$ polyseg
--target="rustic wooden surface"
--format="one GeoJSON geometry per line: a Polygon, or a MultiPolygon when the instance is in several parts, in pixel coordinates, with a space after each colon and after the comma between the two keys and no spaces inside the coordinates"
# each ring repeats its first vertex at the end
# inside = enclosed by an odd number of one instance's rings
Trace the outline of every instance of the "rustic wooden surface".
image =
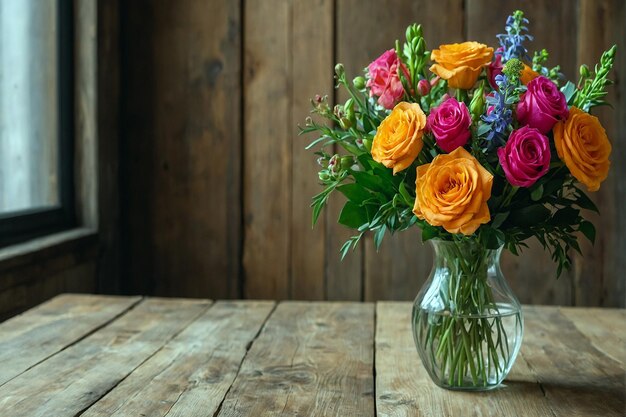
{"type": "Polygon", "coordinates": [[[422,366],[414,346],[410,326],[411,303],[403,302],[355,303],[339,302],[208,301],[183,299],[63,295],[0,325],[0,415],[15,416],[220,416],[356,416],[508,416],[601,417],[624,416],[625,409],[626,310],[525,306],[525,335],[521,353],[503,386],[487,393],[461,393],[435,387],[422,366]]]}
{"type": "Polygon", "coordinates": [[[602,51],[616,42],[619,46],[610,97],[615,108],[598,112],[614,145],[610,177],[594,196],[603,213],[595,218],[598,230],[596,247],[585,245],[585,258],[576,257],[574,271],[554,280],[555,268],[547,253],[534,244],[521,258],[505,255],[502,268],[523,303],[626,307],[626,256],[626,217],[621,215],[626,209],[626,84],[624,74],[626,67],[626,6],[622,0],[575,0],[557,3],[552,0],[393,0],[382,2],[377,0],[159,1],[143,1],[121,2],[122,96],[121,146],[124,261],[130,290],[140,293],[206,297],[332,300],[410,300],[415,296],[431,265],[431,247],[419,245],[419,230],[403,232],[387,240],[378,254],[369,239],[341,263],[338,249],[353,232],[335,223],[344,197],[331,198],[328,211],[314,230],[310,230],[310,197],[320,191],[316,174],[315,156],[303,150],[308,138],[296,137],[296,124],[303,123],[308,111],[308,99],[319,92],[340,103],[347,97],[333,90],[333,63],[343,62],[350,77],[360,75],[367,64],[403,37],[407,23],[422,22],[429,48],[466,39],[496,44],[495,34],[504,30],[505,17],[518,7],[526,12],[535,40],[527,45],[531,51],[544,47],[550,51],[549,65],[560,64],[565,76],[577,77],[580,62],[593,66],[602,51]]]}

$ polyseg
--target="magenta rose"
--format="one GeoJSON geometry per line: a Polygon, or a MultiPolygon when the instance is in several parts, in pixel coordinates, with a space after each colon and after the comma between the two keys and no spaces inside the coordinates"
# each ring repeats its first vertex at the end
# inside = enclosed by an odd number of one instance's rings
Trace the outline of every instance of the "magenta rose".
{"type": "Polygon", "coordinates": [[[383,54],[368,66],[369,78],[366,86],[370,88],[370,96],[378,96],[378,103],[386,109],[392,109],[401,99],[404,93],[404,88],[399,76],[399,70],[403,71],[407,79],[411,78],[405,65],[401,63],[394,49],[390,49],[383,54]]]}
{"type": "Polygon", "coordinates": [[[543,76],[538,76],[527,84],[527,91],[521,96],[517,108],[517,118],[521,125],[526,125],[536,128],[543,133],[548,133],[559,120],[566,120],[569,113],[565,96],[552,81],[543,76]]]}
{"type": "Polygon", "coordinates": [[[531,186],[548,171],[551,157],[550,150],[549,139],[537,129],[529,126],[525,126],[512,132],[505,146],[497,150],[498,157],[507,179],[514,186],[527,187],[531,186]]]}
{"type": "Polygon", "coordinates": [[[439,106],[431,110],[427,120],[428,129],[432,132],[435,137],[438,146],[443,150],[449,153],[466,144],[470,136],[471,117],[467,106],[453,98],[448,98],[439,106]]]}
{"type": "Polygon", "coordinates": [[[496,50],[496,52],[494,56],[494,60],[490,63],[487,69],[488,79],[491,86],[495,91],[499,89],[495,81],[496,76],[502,73],[503,69],[502,57],[501,53],[503,50],[502,46],[496,50]]]}

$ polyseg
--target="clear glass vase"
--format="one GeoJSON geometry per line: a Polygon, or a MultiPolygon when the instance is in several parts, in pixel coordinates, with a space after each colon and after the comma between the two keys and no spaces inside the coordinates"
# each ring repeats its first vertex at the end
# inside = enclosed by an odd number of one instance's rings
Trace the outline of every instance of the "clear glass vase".
{"type": "Polygon", "coordinates": [[[456,390],[487,390],[495,388],[504,380],[511,368],[521,345],[523,333],[523,318],[520,304],[506,282],[500,267],[500,256],[502,249],[490,250],[475,242],[431,240],[434,251],[434,265],[428,279],[415,299],[412,313],[414,340],[423,364],[434,382],[444,388],[456,390]]]}

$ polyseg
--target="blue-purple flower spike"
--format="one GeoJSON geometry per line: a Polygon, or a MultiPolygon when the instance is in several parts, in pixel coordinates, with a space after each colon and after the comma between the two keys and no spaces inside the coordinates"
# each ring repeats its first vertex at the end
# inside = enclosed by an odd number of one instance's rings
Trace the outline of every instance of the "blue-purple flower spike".
{"type": "Polygon", "coordinates": [[[512,58],[516,58],[520,59],[525,58],[529,58],[527,49],[523,46],[523,42],[526,40],[532,41],[533,37],[525,32],[528,32],[528,28],[524,24],[528,24],[528,20],[523,17],[523,12],[518,10],[508,17],[505,26],[506,34],[500,34],[496,35],[500,43],[501,48],[495,53],[502,55],[503,62],[505,62],[512,58]]]}

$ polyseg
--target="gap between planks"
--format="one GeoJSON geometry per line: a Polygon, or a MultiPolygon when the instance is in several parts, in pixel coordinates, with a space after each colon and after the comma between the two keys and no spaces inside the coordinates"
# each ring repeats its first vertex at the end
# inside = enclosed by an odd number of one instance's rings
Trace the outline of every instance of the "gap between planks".
{"type": "MultiPolygon", "coordinates": [[[[249,353],[251,348],[254,343],[258,338],[265,328],[269,320],[273,315],[279,303],[275,302],[271,310],[267,316],[257,332],[250,342],[245,346],[246,350],[239,363],[239,365],[232,382],[228,389],[225,393],[220,402],[215,412],[213,413],[213,417],[217,417],[221,411],[225,401],[240,373],[244,362],[249,353]]],[[[164,417],[168,416],[166,414],[164,417]]]]}

